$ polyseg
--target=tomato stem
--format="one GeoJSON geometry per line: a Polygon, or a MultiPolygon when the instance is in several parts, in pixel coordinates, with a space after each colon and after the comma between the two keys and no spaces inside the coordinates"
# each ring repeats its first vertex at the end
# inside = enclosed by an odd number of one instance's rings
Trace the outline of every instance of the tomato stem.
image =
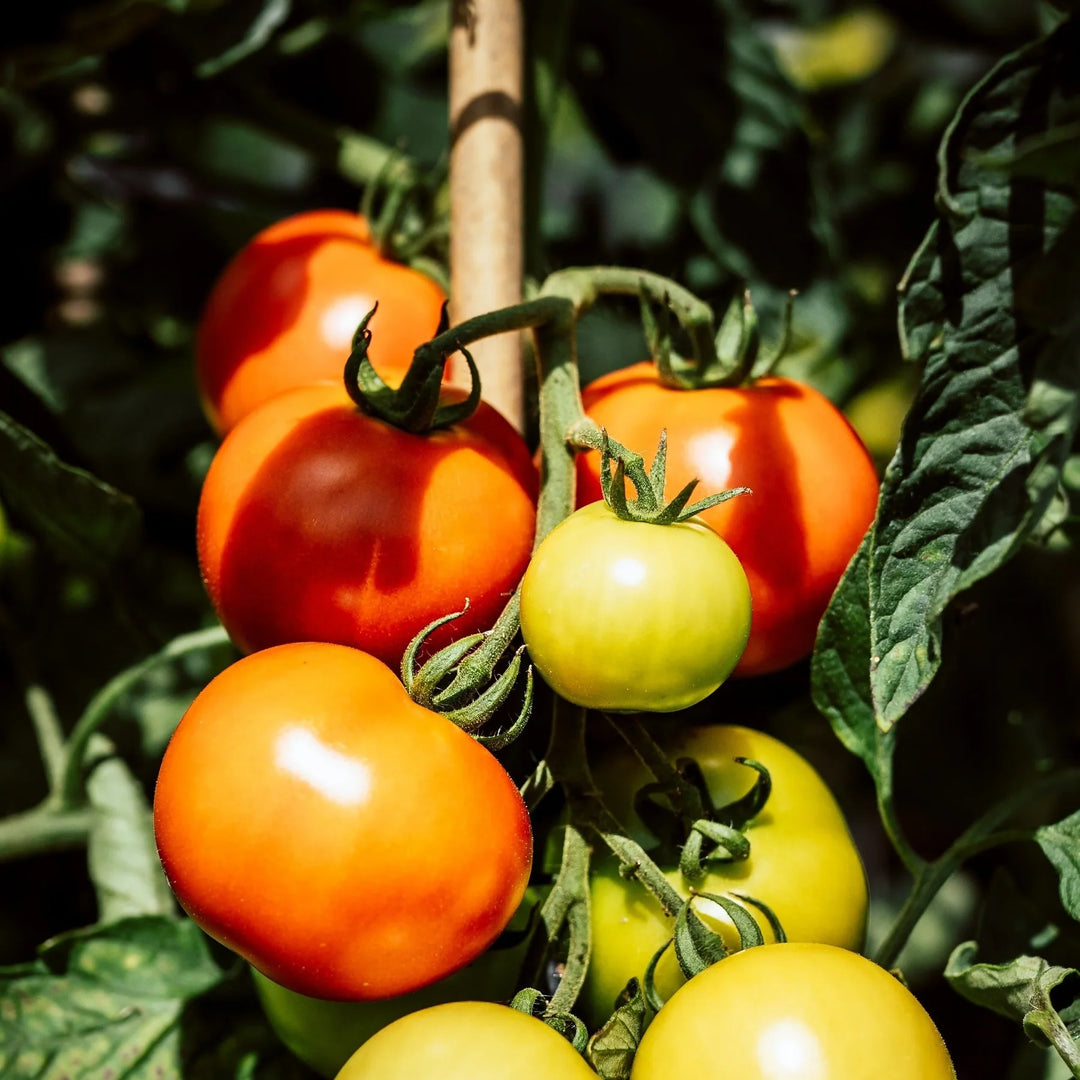
{"type": "MultiPolygon", "coordinates": [[[[421,382],[440,369],[449,355],[484,337],[513,330],[532,329],[539,390],[539,422],[541,473],[534,548],[574,509],[576,480],[574,457],[591,430],[599,436],[599,431],[585,415],[581,397],[576,348],[576,327],[578,318],[603,294],[662,296],[704,357],[714,355],[712,309],[683,287],[659,275],[621,267],[585,267],[560,270],[549,276],[534,299],[466,320],[440,333],[416,350],[406,381],[421,382]]],[[[484,641],[458,664],[451,682],[432,700],[437,710],[460,707],[492,676],[496,666],[514,640],[519,628],[519,593],[515,591],[484,641]]]]}
{"type": "Polygon", "coordinates": [[[126,692],[154,668],[192,653],[216,647],[228,643],[230,638],[220,625],[178,636],[157,652],[114,676],[90,701],[77,721],[67,742],[63,774],[60,790],[61,805],[66,809],[77,808],[82,798],[83,764],[92,738],[126,692]]]}
{"type": "Polygon", "coordinates": [[[557,698],[552,721],[552,728],[546,757],[553,776],[566,793],[571,819],[579,828],[594,831],[618,858],[626,872],[640,881],[656,898],[667,915],[676,915],[684,902],[652,859],[638,843],[625,835],[626,829],[602,802],[588,765],[585,741],[585,710],[557,698]]]}
{"type": "Polygon", "coordinates": [[[88,808],[66,810],[58,808],[53,799],[48,799],[30,810],[10,815],[0,822],[0,863],[26,856],[66,850],[83,846],[88,839],[92,815],[88,808]]]}
{"type": "Polygon", "coordinates": [[[632,714],[605,714],[607,720],[656,780],[668,787],[673,807],[689,831],[692,823],[707,816],[701,793],[675,766],[652,737],[639,718],[632,714]]]}
{"type": "Polygon", "coordinates": [[[1067,769],[1051,775],[1008,796],[990,809],[964,832],[940,857],[932,862],[922,862],[915,874],[915,881],[902,909],[885,939],[877,950],[873,959],[883,967],[893,966],[909,936],[929,904],[948,878],[968,859],[985,850],[1007,843],[1030,839],[1034,833],[1023,829],[1001,830],[1000,826],[1027,804],[1057,793],[1080,787],[1080,769],[1067,769]]]}

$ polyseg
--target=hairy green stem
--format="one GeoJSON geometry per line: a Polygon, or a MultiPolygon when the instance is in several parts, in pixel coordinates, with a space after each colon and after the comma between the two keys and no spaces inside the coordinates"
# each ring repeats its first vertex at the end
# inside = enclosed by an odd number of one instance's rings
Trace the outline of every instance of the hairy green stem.
{"type": "MultiPolygon", "coordinates": [[[[569,268],[550,275],[535,298],[507,308],[471,318],[443,332],[417,349],[408,378],[420,380],[457,350],[483,338],[508,331],[533,329],[538,378],[542,483],[538,503],[534,546],[574,510],[576,478],[574,458],[590,422],[585,415],[580,392],[576,347],[576,325],[580,316],[602,295],[646,293],[666,300],[698,348],[714,351],[712,310],[687,290],[660,275],[618,267],[569,268]]],[[[491,678],[497,664],[518,631],[519,594],[516,590],[483,643],[460,663],[451,684],[434,701],[440,709],[456,707],[466,700],[472,688],[491,678]]]]}
{"type": "Polygon", "coordinates": [[[674,810],[688,825],[706,816],[700,790],[682,775],[651,736],[637,716],[632,714],[604,714],[607,720],[642,763],[657,780],[670,786],[674,810]]]}
{"type": "Polygon", "coordinates": [[[159,665],[178,659],[187,654],[227,643],[230,639],[222,626],[216,626],[176,637],[159,651],[113,677],[91,700],[77,722],[67,743],[63,774],[60,790],[61,803],[65,809],[76,808],[81,801],[83,764],[92,738],[124,694],[149,672],[159,665]]]}
{"type": "Polygon", "coordinates": [[[67,810],[57,808],[50,799],[35,808],[0,819],[0,862],[6,862],[30,855],[74,849],[85,844],[89,835],[91,812],[86,808],[67,810]]]}
{"type": "Polygon", "coordinates": [[[557,698],[552,720],[552,728],[546,757],[553,777],[565,789],[571,820],[581,831],[593,831],[619,859],[626,872],[641,882],[656,898],[668,916],[677,914],[684,902],[655,863],[639,844],[625,836],[626,829],[617,821],[601,800],[588,766],[585,744],[585,710],[557,698]]]}
{"type": "Polygon", "coordinates": [[[25,688],[24,701],[34,727],[45,770],[50,794],[59,791],[62,785],[65,763],[65,743],[63,730],[52,698],[46,689],[35,683],[25,688]]]}

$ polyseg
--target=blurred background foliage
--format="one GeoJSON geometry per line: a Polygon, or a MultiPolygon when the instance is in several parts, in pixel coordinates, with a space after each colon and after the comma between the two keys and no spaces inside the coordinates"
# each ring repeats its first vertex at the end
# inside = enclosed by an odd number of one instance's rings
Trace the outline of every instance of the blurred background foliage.
{"type": "MultiPolygon", "coordinates": [[[[213,278],[242,243],[276,218],[317,206],[355,207],[393,146],[422,169],[437,169],[447,154],[446,58],[450,0],[38,0],[7,21],[0,49],[0,225],[8,267],[0,312],[0,409],[71,464],[116,489],[109,498],[34,487],[11,444],[0,457],[0,497],[9,523],[1,550],[0,814],[30,807],[46,790],[25,705],[33,686],[46,686],[67,725],[104,680],[178,634],[213,622],[194,558],[194,514],[200,481],[215,447],[197,398],[192,370],[193,331],[213,278]],[[61,537],[48,526],[56,507],[76,508],[61,537]]],[[[1037,0],[903,0],[854,4],[823,0],[526,0],[531,81],[528,138],[529,275],[537,280],[562,265],[609,263],[640,266],[680,279],[722,311],[735,291],[748,287],[773,338],[788,289],[797,289],[793,345],[780,370],[812,382],[845,407],[883,467],[918,378],[900,362],[894,291],[932,216],[939,140],[966,91],[1003,55],[1054,27],[1061,13],[1037,0]]],[[[1017,753],[1054,763],[1073,751],[1080,675],[1080,584],[1067,521],[1048,548],[1028,552],[974,592],[950,624],[944,673],[912,713],[899,762],[913,840],[932,855],[1009,783],[1017,753]]],[[[1045,1077],[1049,1067],[1008,1022],[973,1012],[935,981],[950,945],[972,930],[987,884],[976,866],[942,896],[904,961],[970,1076],[1045,1077]]],[[[837,788],[866,856],[883,916],[904,884],[880,838],[869,783],[810,707],[805,666],[730,690],[724,718],[769,727],[808,753],[837,788]]],[[[96,918],[82,851],[0,865],[0,963],[22,962],[44,938],[96,918]]],[[[216,667],[203,653],[140,684],[109,731],[149,788],[162,746],[183,708],[216,667]]],[[[646,356],[635,305],[614,303],[589,314],[580,328],[584,379],[646,356]]]]}

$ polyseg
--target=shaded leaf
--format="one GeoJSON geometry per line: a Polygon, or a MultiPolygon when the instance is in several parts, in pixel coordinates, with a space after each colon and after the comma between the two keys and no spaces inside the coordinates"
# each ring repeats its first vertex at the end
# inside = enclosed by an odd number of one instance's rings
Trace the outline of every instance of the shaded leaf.
{"type": "Polygon", "coordinates": [[[1056,824],[1043,826],[1036,831],[1035,838],[1043,852],[1058,872],[1060,896],[1063,906],[1074,919],[1080,919],[1080,810],[1056,824]]]}
{"type": "Polygon", "coordinates": [[[291,0],[262,0],[259,10],[240,39],[216,57],[205,60],[196,67],[196,75],[205,78],[212,77],[260,50],[271,40],[276,30],[285,22],[291,11],[291,0]]]}
{"type": "Polygon", "coordinates": [[[96,763],[86,783],[86,790],[92,813],[88,850],[89,871],[98,899],[100,921],[107,923],[141,915],[174,915],[176,911],[171,892],[161,867],[155,844],[151,811],[142,787],[122,760],[111,755],[96,763]]]}
{"type": "Polygon", "coordinates": [[[204,936],[192,922],[148,916],[62,936],[44,945],[35,964],[0,970],[0,1075],[6,1080],[43,1080],[62,1076],[83,1077],[111,1075],[116,1080],[177,1080],[181,1075],[179,1022],[185,1002],[218,984],[223,974],[211,959],[204,936]]]}
{"type": "Polygon", "coordinates": [[[13,508],[27,528],[39,536],[61,558],[82,566],[98,568],[124,555],[133,546],[140,528],[140,513],[132,499],[85,471],[62,462],[48,445],[5,413],[0,413],[0,492],[5,502],[13,508]]]}
{"type": "Polygon", "coordinates": [[[1012,1019],[1020,1020],[1028,1037],[1039,1046],[1053,1046],[1064,1060],[1074,1066],[1080,1065],[1080,1050],[1076,1042],[1077,1027],[1074,1020],[1068,1025],[1062,1014],[1074,1016],[1080,993],[1080,973],[1073,969],[1052,965],[1038,956],[1021,956],[1005,964],[985,964],[976,962],[978,948],[976,942],[970,941],[957,946],[950,958],[944,974],[953,988],[970,1001],[1012,1019]]]}
{"type": "Polygon", "coordinates": [[[628,985],[622,996],[627,999],[617,1007],[614,1013],[590,1039],[587,1050],[588,1059],[603,1080],[629,1080],[635,1052],[652,1014],[638,982],[635,978],[628,985]]]}

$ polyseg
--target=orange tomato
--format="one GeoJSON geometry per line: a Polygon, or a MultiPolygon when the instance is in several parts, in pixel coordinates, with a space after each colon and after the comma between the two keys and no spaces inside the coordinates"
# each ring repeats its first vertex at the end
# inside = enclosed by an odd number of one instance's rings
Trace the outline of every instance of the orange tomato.
{"type": "Polygon", "coordinates": [[[300,643],[267,650],[239,660],[211,681],[185,713],[164,754],[154,797],[155,836],[166,876],[185,910],[207,933],[242,956],[276,983],[306,995],[334,999],[371,1000],[414,991],[463,967],[488,947],[507,925],[525,893],[533,847],[528,812],[511,778],[491,753],[445,718],[414,703],[388,667],[358,650],[322,643],[300,643]]]}
{"type": "Polygon", "coordinates": [[[530,557],[535,521],[536,472],[524,441],[500,414],[484,402],[465,423],[424,435],[409,434],[359,411],[340,386],[320,385],[292,391],[268,403],[243,420],[222,443],[205,478],[198,511],[197,548],[205,583],[222,622],[241,650],[249,652],[290,641],[327,641],[359,647],[395,667],[412,637],[432,620],[470,604],[466,615],[432,635],[432,647],[489,626],[513,591],[530,557]]]}
{"type": "MultiPolygon", "coordinates": [[[[879,483],[873,462],[848,421],[821,393],[786,378],[768,377],[745,387],[680,390],[663,385],[652,362],[643,362],[609,374],[588,385],[582,394],[586,412],[616,440],[642,453],[656,448],[662,428],[668,430],[667,495],[672,496],[690,480],[698,477],[700,495],[744,485],[754,492],[710,508],[699,515],[727,541],[747,572],[753,607],[750,640],[734,674],[753,675],[779,670],[811,653],[818,625],[834,589],[874,516],[879,483]]],[[[599,453],[591,451],[578,457],[578,498],[582,504],[600,499],[599,453]]]]}
{"type": "Polygon", "coordinates": [[[394,385],[400,382],[416,348],[435,334],[445,296],[441,288],[424,274],[384,258],[373,245],[367,220],[351,212],[330,209],[306,212],[284,219],[256,235],[231,261],[213,287],[198,328],[196,348],[197,383],[206,414],[217,431],[223,435],[254,408],[285,390],[322,381],[340,382],[354,331],[365,314],[378,302],[378,311],[369,325],[373,335],[369,355],[375,368],[394,385]]]}

